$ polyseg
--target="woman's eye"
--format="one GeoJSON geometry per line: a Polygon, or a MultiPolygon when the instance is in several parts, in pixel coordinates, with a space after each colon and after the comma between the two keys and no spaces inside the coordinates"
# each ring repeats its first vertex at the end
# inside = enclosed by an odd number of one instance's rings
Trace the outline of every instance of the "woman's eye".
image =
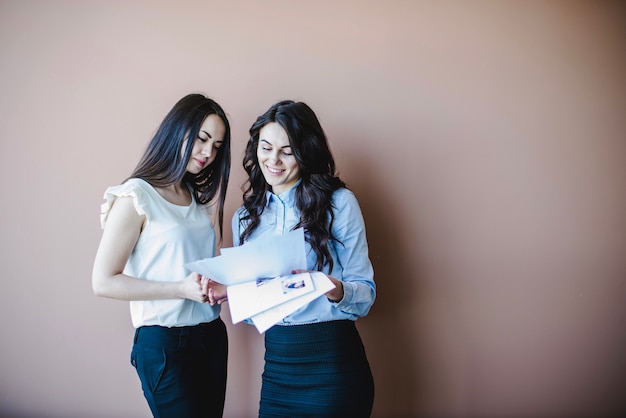
{"type": "Polygon", "coordinates": [[[284,151],[283,151],[283,155],[288,156],[294,155],[290,152],[284,151]]]}
{"type": "Polygon", "coordinates": [[[205,142],[209,139],[205,138],[204,138],[200,136],[198,136],[197,139],[204,143],[205,142]]]}

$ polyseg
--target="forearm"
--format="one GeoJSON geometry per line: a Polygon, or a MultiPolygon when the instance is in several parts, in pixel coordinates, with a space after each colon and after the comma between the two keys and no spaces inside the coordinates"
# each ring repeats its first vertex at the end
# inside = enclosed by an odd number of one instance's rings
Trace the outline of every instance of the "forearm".
{"type": "Polygon", "coordinates": [[[183,291],[182,282],[159,282],[141,279],[122,274],[118,274],[110,276],[94,273],[92,281],[93,292],[97,296],[127,301],[142,300],[179,299],[185,298],[183,291]]]}

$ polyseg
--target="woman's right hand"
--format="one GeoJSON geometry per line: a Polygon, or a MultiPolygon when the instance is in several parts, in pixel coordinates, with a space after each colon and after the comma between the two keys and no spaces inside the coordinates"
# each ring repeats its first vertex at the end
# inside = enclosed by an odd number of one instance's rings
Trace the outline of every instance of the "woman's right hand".
{"type": "Polygon", "coordinates": [[[179,282],[180,286],[180,290],[179,288],[181,298],[187,299],[201,303],[206,302],[207,298],[203,292],[201,278],[202,276],[199,274],[194,272],[187,276],[183,281],[179,282]]]}

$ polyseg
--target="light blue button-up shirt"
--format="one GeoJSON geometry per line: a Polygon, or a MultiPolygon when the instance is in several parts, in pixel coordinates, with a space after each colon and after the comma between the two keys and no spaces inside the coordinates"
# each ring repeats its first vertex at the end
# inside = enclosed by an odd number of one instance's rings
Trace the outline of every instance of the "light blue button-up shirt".
{"type": "MultiPolygon", "coordinates": [[[[357,199],[351,191],[345,188],[341,188],[333,193],[334,217],[332,233],[340,242],[331,241],[329,250],[334,262],[333,270],[328,272],[328,265],[324,269],[324,273],[343,282],[344,296],[340,302],[331,302],[326,296],[321,296],[282,320],[278,325],[295,325],[348,319],[354,320],[368,313],[375,299],[376,287],[373,277],[373,268],[369,258],[364,221],[357,199]]],[[[261,216],[261,222],[248,238],[249,242],[265,234],[283,234],[290,231],[299,221],[299,213],[295,201],[295,191],[298,184],[279,195],[268,192],[266,206],[261,216]]],[[[239,245],[239,236],[246,226],[239,222],[245,211],[242,206],[234,215],[232,220],[233,240],[235,245],[239,245]]],[[[317,257],[307,242],[306,245],[308,270],[315,270],[317,257]]]]}

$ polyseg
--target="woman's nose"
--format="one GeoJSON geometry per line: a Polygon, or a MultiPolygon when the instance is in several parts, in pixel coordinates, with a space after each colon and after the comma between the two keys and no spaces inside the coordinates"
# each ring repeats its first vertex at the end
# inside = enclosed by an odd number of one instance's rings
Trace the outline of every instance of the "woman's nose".
{"type": "Polygon", "coordinates": [[[279,157],[279,153],[277,152],[273,152],[270,156],[270,161],[274,164],[279,164],[281,161],[279,157]]]}
{"type": "Polygon", "coordinates": [[[208,157],[211,157],[213,146],[209,144],[206,144],[202,149],[202,154],[208,157]]]}

